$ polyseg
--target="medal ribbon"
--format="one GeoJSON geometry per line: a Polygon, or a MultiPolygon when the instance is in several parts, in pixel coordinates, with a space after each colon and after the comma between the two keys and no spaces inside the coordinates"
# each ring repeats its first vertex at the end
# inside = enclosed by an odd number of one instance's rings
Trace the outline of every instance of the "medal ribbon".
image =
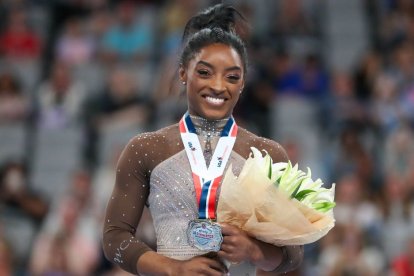
{"type": "Polygon", "coordinates": [[[199,208],[199,219],[215,219],[215,202],[217,189],[221,181],[225,167],[229,158],[236,139],[238,127],[234,120],[231,116],[224,127],[208,168],[205,161],[200,143],[194,126],[191,120],[189,113],[187,112],[179,122],[179,127],[184,147],[191,166],[193,180],[195,188],[197,201],[199,208]]]}

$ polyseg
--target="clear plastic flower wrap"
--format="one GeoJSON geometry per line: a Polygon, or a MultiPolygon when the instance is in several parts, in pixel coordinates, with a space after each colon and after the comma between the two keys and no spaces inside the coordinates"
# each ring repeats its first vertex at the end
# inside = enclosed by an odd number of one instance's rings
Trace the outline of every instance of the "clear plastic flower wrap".
{"type": "Polygon", "coordinates": [[[310,168],[306,173],[298,169],[298,165],[292,166],[290,162],[272,163],[271,157],[265,152],[264,156],[257,148],[251,148],[252,154],[247,160],[238,177],[233,174],[231,167],[226,173],[223,180],[217,208],[217,222],[222,223],[227,223],[238,227],[244,230],[253,237],[265,242],[280,246],[285,245],[301,245],[315,242],[324,236],[334,227],[335,221],[333,215],[335,184],[329,189],[323,187],[323,183],[320,179],[312,180],[310,168]]]}

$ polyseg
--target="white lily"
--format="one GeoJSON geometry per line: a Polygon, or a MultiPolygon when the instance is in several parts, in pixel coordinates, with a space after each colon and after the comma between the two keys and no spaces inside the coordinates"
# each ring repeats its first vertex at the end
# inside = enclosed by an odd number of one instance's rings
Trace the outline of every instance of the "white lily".
{"type": "Polygon", "coordinates": [[[307,167],[307,174],[299,169],[297,163],[292,167],[291,161],[283,162],[273,163],[272,159],[266,151],[263,157],[261,150],[260,152],[257,148],[252,147],[251,149],[253,154],[252,158],[256,165],[263,170],[272,183],[291,197],[301,202],[305,205],[320,212],[326,212],[332,209],[335,205],[334,199],[335,185],[334,183],[330,189],[324,188],[322,180],[318,178],[315,182],[311,177],[311,170],[307,167]]]}

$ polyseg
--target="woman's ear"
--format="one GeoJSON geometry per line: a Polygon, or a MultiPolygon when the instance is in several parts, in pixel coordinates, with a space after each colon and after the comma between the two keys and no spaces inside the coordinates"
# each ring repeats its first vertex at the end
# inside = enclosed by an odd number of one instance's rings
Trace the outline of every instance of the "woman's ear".
{"type": "Polygon", "coordinates": [[[183,66],[184,65],[180,64],[179,71],[179,73],[180,81],[185,85],[187,81],[187,75],[186,71],[183,66]]]}
{"type": "Polygon", "coordinates": [[[240,94],[241,94],[245,86],[245,83],[244,80],[240,89],[240,94]]]}

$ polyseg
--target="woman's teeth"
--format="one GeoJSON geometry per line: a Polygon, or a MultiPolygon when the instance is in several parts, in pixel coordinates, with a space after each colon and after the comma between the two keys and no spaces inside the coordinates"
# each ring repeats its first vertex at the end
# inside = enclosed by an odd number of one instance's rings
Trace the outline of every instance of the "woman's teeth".
{"type": "Polygon", "coordinates": [[[222,104],[224,101],[224,99],[220,98],[216,98],[208,96],[207,95],[206,99],[209,103],[219,105],[217,104],[222,104]]]}

